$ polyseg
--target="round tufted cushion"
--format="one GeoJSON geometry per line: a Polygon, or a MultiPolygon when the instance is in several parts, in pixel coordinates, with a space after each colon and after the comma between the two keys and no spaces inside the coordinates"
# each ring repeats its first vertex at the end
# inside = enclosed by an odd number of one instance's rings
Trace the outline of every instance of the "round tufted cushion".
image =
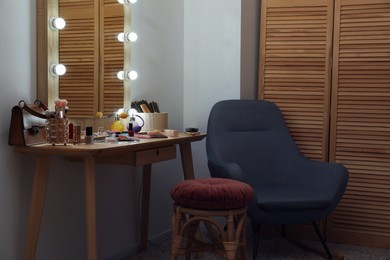
{"type": "Polygon", "coordinates": [[[249,201],[253,198],[253,190],[251,186],[245,183],[231,179],[217,178],[204,178],[202,179],[198,179],[186,180],[174,186],[171,190],[170,194],[173,200],[179,205],[199,209],[208,209],[213,210],[232,209],[239,208],[247,205],[249,201]]]}

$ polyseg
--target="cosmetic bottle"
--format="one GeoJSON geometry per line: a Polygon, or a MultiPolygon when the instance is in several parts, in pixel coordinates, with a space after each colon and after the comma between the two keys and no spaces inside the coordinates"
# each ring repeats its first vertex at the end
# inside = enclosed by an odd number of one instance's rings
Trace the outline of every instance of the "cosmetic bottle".
{"type": "Polygon", "coordinates": [[[93,130],[91,126],[90,127],[86,127],[86,131],[85,142],[87,144],[93,144],[94,142],[93,130]]]}
{"type": "Polygon", "coordinates": [[[134,135],[133,127],[133,123],[129,123],[128,126],[128,136],[133,137],[134,135]]]}

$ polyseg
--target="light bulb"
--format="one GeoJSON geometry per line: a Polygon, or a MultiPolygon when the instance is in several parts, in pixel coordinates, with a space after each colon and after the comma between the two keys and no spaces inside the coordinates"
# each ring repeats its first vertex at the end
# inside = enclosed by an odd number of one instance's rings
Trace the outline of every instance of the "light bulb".
{"type": "Polygon", "coordinates": [[[132,32],[130,33],[126,33],[126,34],[122,32],[117,35],[117,38],[119,42],[125,42],[123,41],[130,42],[134,42],[136,41],[138,37],[136,33],[132,32]]]}
{"type": "Polygon", "coordinates": [[[65,20],[64,19],[60,17],[56,18],[55,17],[51,17],[49,23],[49,25],[52,30],[57,30],[55,29],[61,30],[65,28],[66,24],[65,20]]]}
{"type": "Polygon", "coordinates": [[[117,36],[118,41],[120,42],[124,42],[125,38],[125,34],[123,33],[119,33],[117,36]]]}
{"type": "Polygon", "coordinates": [[[124,71],[119,71],[117,74],[117,78],[121,80],[124,80],[125,76],[125,75],[124,71]]]}
{"type": "Polygon", "coordinates": [[[138,37],[136,33],[132,32],[127,35],[127,39],[131,42],[135,42],[136,41],[138,37]]]}
{"type": "Polygon", "coordinates": [[[129,112],[129,115],[134,115],[138,113],[138,111],[136,109],[132,108],[131,108],[129,112]]]}
{"type": "Polygon", "coordinates": [[[62,64],[51,64],[50,67],[50,73],[54,76],[61,76],[65,74],[66,72],[66,67],[62,64]]]}
{"type": "Polygon", "coordinates": [[[133,80],[137,79],[138,75],[136,71],[119,71],[117,74],[117,78],[121,80],[129,80],[127,79],[133,80]]]}
{"type": "Polygon", "coordinates": [[[128,73],[128,78],[132,80],[133,80],[137,79],[138,75],[139,74],[135,71],[131,71],[129,72],[128,73]]]}
{"type": "Polygon", "coordinates": [[[118,2],[118,3],[123,4],[127,3],[126,4],[130,3],[133,4],[137,2],[137,0],[117,0],[118,2]]]}

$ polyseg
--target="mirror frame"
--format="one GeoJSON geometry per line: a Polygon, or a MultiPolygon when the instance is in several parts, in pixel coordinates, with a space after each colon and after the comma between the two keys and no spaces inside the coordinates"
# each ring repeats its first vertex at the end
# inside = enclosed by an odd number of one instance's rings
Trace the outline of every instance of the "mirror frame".
{"type": "MultiPolygon", "coordinates": [[[[51,30],[49,27],[49,21],[50,17],[59,17],[59,7],[58,0],[36,0],[36,26],[37,48],[37,98],[46,104],[50,109],[54,109],[54,101],[59,98],[59,76],[51,76],[49,69],[51,64],[59,64],[59,34],[58,30],[51,30]]],[[[124,80],[123,108],[130,107],[131,103],[131,80],[124,80]]],[[[131,65],[131,44],[124,42],[124,62],[123,71],[130,71],[131,65]]],[[[130,4],[124,4],[124,32],[131,32],[131,8],[130,4]]]]}

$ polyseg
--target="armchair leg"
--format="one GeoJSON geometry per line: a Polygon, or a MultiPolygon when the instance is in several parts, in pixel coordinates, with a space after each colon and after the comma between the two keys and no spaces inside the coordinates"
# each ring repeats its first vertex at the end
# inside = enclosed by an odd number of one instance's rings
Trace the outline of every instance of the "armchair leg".
{"type": "Polygon", "coordinates": [[[261,227],[260,223],[257,223],[253,221],[252,223],[253,229],[253,233],[254,237],[253,242],[253,255],[252,260],[255,260],[257,256],[258,252],[258,249],[260,237],[260,227],[261,227]]]}
{"type": "Polygon", "coordinates": [[[321,242],[325,250],[328,257],[328,259],[332,259],[332,256],[328,247],[318,227],[316,223],[314,222],[312,223],[321,242]]]}

